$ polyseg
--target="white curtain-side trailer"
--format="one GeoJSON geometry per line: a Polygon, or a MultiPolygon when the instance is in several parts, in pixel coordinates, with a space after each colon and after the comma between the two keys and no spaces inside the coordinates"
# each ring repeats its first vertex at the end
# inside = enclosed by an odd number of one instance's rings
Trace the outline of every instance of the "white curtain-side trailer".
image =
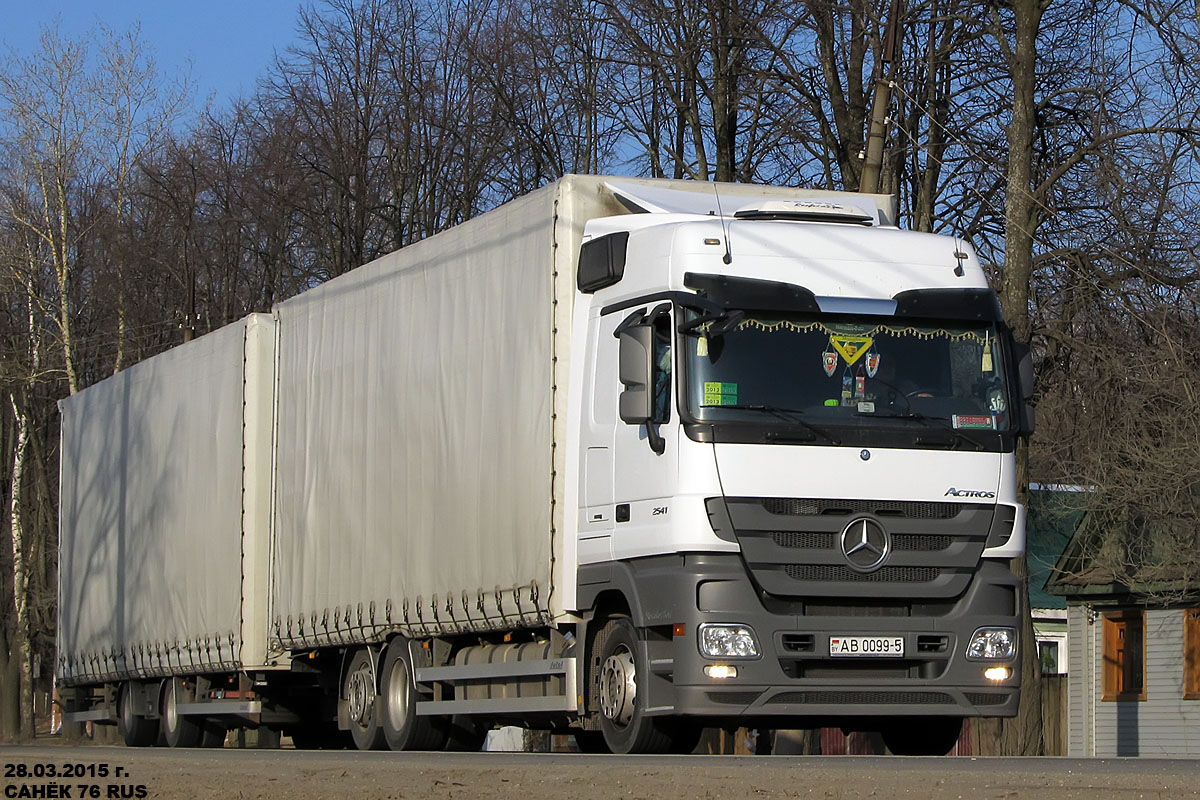
{"type": "Polygon", "coordinates": [[[62,401],[58,681],[71,689],[69,719],[117,723],[128,745],[214,746],[232,726],[290,735],[297,746],[421,749],[477,747],[494,724],[516,724],[573,733],[582,748],[629,752],[688,751],[705,724],[795,728],[827,723],[882,731],[894,752],[944,752],[965,716],[1011,716],[1019,695],[1019,585],[1007,562],[1023,550],[1024,509],[1016,502],[1015,441],[1032,430],[1028,358],[1005,326],[977,259],[965,241],[898,230],[890,197],[756,186],[568,175],[545,188],[137,365],[62,401]]]}

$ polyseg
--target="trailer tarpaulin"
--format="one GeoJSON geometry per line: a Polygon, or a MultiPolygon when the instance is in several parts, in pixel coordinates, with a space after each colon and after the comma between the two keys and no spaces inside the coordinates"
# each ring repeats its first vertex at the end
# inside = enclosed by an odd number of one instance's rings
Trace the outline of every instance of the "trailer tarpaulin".
{"type": "MultiPolygon", "coordinates": [[[[229,669],[243,662],[243,478],[246,371],[271,361],[270,317],[258,314],[133,366],[61,402],[62,420],[59,581],[58,674],[66,682],[229,669]]],[[[254,529],[253,536],[265,538],[266,530],[254,529]]],[[[265,634],[253,649],[261,654],[265,634]]]]}
{"type": "Polygon", "coordinates": [[[371,640],[388,628],[413,633],[522,627],[545,622],[551,586],[555,205],[558,187],[553,185],[456,227],[452,232],[409,246],[279,305],[278,411],[275,570],[273,617],[275,633],[283,646],[371,640]]]}

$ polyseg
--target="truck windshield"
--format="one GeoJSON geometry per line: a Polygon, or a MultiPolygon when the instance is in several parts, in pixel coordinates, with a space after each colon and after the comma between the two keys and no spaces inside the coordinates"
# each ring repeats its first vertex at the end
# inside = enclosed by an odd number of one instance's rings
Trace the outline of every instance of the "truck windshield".
{"type": "Polygon", "coordinates": [[[886,317],[778,316],[748,311],[744,319],[721,335],[711,335],[711,323],[694,328],[684,338],[687,366],[687,400],[689,413],[696,421],[777,424],[787,417],[820,430],[845,432],[849,429],[933,428],[971,431],[1005,431],[1010,428],[1009,395],[994,323],[940,323],[886,317]]]}

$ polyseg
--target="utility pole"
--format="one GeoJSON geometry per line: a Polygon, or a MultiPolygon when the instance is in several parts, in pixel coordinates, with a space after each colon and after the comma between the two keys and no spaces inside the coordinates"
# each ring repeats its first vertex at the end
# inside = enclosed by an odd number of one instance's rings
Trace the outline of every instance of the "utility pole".
{"type": "Polygon", "coordinates": [[[866,193],[878,193],[886,133],[887,111],[890,99],[890,87],[897,34],[899,0],[891,0],[885,36],[880,59],[875,72],[875,84],[864,164],[858,191],[866,193]],[[889,73],[885,79],[884,72],[889,73]]]}

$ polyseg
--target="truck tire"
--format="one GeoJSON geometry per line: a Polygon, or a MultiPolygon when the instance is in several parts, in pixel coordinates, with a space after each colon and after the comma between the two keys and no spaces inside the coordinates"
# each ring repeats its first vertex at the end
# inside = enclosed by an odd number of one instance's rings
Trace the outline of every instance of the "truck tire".
{"type": "Polygon", "coordinates": [[[881,733],[885,745],[894,755],[909,756],[945,756],[953,750],[959,738],[962,726],[962,719],[955,717],[931,717],[921,718],[898,719],[884,727],[881,733]]]}
{"type": "Polygon", "coordinates": [[[348,706],[349,729],[355,745],[359,750],[382,750],[387,746],[382,727],[376,711],[378,694],[372,655],[368,649],[363,648],[356,651],[350,662],[343,681],[342,696],[348,706]]]}
{"type": "Polygon", "coordinates": [[[676,737],[671,720],[644,716],[645,693],[639,690],[639,664],[643,662],[635,627],[628,618],[621,617],[609,620],[598,633],[594,645],[599,653],[600,726],[605,744],[612,753],[623,754],[673,752],[676,737]]]}
{"type": "Polygon", "coordinates": [[[380,721],[387,746],[393,750],[440,750],[446,745],[448,732],[444,719],[430,716],[417,716],[415,708],[418,696],[414,686],[412,666],[406,638],[395,638],[388,646],[383,663],[381,683],[383,701],[380,721]]]}
{"type": "Polygon", "coordinates": [[[169,678],[163,682],[160,694],[160,723],[163,742],[168,747],[196,747],[200,745],[203,734],[202,718],[190,715],[180,715],[176,707],[187,698],[187,693],[181,678],[169,678]]]}
{"type": "Polygon", "coordinates": [[[151,719],[137,714],[133,701],[132,694],[135,689],[133,683],[128,681],[121,684],[118,695],[118,730],[126,746],[133,747],[146,747],[154,745],[157,741],[159,729],[159,720],[151,719]]]}

